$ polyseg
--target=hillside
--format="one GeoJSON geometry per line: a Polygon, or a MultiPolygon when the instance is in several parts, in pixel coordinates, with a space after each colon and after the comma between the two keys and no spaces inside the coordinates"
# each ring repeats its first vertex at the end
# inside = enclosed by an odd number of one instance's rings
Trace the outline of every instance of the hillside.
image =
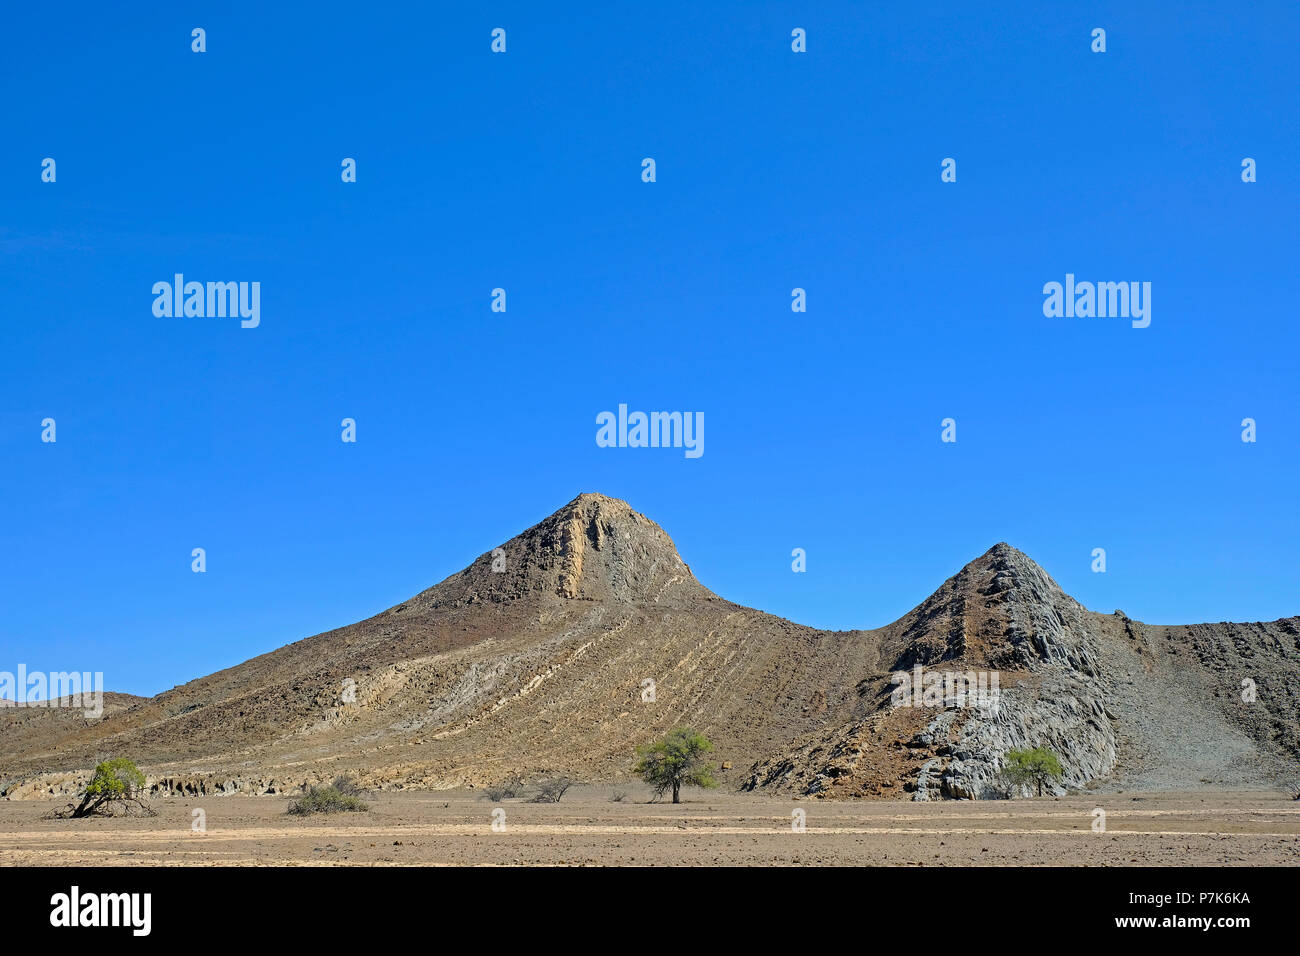
{"type": "Polygon", "coordinates": [[[1003,543],[974,560],[900,621],[876,630],[823,632],[723,600],[698,583],[660,527],[619,500],[586,493],[445,581],[372,618],[309,638],[150,698],[125,701],[99,721],[65,720],[6,734],[0,744],[0,791],[13,798],[66,792],[95,760],[129,754],[147,769],[156,789],[197,792],[281,793],[347,770],[384,789],[479,786],[510,776],[564,772],[589,781],[626,778],[635,747],[680,724],[693,724],[715,740],[724,786],[837,796],[986,797],[1001,794],[996,769],[1009,746],[1047,744],[1063,756],[1069,787],[1275,787],[1294,780],[1300,679],[1300,618],[1264,624],[1157,627],[1085,610],[1027,556],[1003,543]],[[924,669],[997,672],[1001,693],[995,711],[961,706],[893,707],[889,674],[924,669]],[[1240,701],[1244,676],[1259,685],[1255,704],[1240,701]]]}

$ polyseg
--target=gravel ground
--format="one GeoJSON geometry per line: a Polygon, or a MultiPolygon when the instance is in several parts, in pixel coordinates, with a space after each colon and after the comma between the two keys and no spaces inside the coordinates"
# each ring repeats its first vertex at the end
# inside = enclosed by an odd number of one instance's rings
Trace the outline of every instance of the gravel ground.
{"type": "Polygon", "coordinates": [[[236,796],[198,800],[172,799],[158,802],[158,817],[70,821],[48,819],[53,804],[43,801],[0,801],[0,865],[583,865],[854,865],[962,866],[983,865],[1300,865],[1300,805],[1283,793],[1247,792],[1077,796],[1029,800],[920,804],[904,802],[794,801],[759,795],[691,792],[685,804],[649,803],[641,791],[616,804],[607,788],[583,787],[550,806],[505,800],[505,832],[491,830],[493,805],[468,793],[386,793],[372,796],[369,812],[303,819],[286,815],[287,800],[236,796]],[[191,831],[194,808],[206,811],[206,834],[191,831]],[[1106,810],[1106,832],[1093,832],[1094,810],[1106,810]],[[795,832],[792,826],[796,809],[806,812],[806,831],[795,832]]]}

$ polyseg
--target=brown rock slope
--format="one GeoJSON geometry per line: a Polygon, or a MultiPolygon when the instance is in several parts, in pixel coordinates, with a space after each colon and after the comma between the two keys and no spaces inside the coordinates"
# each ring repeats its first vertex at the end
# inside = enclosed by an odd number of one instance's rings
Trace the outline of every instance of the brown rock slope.
{"type": "Polygon", "coordinates": [[[74,773],[109,755],[130,755],[146,767],[159,790],[279,793],[348,770],[372,786],[441,788],[557,773],[607,781],[627,774],[635,747],[678,725],[693,724],[716,741],[718,759],[732,764],[723,784],[835,795],[994,796],[1000,756],[1009,745],[1047,743],[1062,754],[1071,787],[1133,777],[1152,786],[1270,785],[1290,770],[1296,749],[1297,619],[1270,624],[1156,628],[1084,610],[1022,553],[1000,544],[947,581],[936,594],[894,625],[873,631],[822,632],[722,600],[697,582],[661,528],[620,501],[587,493],[465,569],[404,603],[358,624],[317,635],[86,723],[0,740],[0,792],[20,796],[75,786],[74,773]],[[996,713],[961,706],[892,707],[888,672],[918,665],[927,668],[997,670],[1002,686],[996,713]],[[1167,739],[1185,731],[1194,712],[1196,760],[1167,759],[1167,739]],[[1241,677],[1250,674],[1260,683],[1259,703],[1237,707],[1241,677]]]}
{"type": "MultiPolygon", "coordinates": [[[[24,754],[49,746],[51,741],[98,724],[98,718],[86,716],[94,707],[92,697],[86,698],[60,698],[57,706],[31,705],[15,705],[13,701],[0,698],[0,749],[7,754],[24,754]]],[[[102,697],[103,717],[118,713],[146,700],[138,696],[104,691],[102,697]]]]}

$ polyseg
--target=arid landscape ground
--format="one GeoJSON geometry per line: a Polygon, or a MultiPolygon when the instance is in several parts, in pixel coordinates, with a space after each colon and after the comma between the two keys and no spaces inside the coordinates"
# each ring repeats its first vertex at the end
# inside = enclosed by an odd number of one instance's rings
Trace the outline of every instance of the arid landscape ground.
{"type": "Polygon", "coordinates": [[[587,493],[432,588],[368,620],[309,638],[148,699],[110,694],[100,720],[71,709],[0,707],[0,859],[7,863],[542,863],[605,862],[985,864],[1284,863],[1300,861],[1300,804],[1290,799],[1300,781],[1300,617],[1266,623],[1157,626],[1082,608],[1029,557],[1003,542],[976,557],[898,622],[872,630],[824,632],[728,602],[699,584],[663,529],[621,501],[587,493]],[[714,741],[720,787],[679,806],[651,803],[630,772],[637,748],[688,724],[714,741]],[[120,755],[139,762],[161,814],[155,818],[55,822],[47,815],[82,789],[95,762],[120,755]],[[998,676],[996,707],[944,699],[898,707],[896,673],[998,676]],[[371,811],[303,821],[285,816],[286,797],[347,773],[371,794],[371,811]],[[555,774],[583,781],[557,805],[506,801],[506,831],[492,833],[483,788],[511,777],[534,782],[555,774]],[[1021,747],[1048,747],[1065,771],[1043,799],[1002,779],[1004,754],[1021,747]],[[206,813],[206,834],[190,830],[195,807],[206,813]],[[1092,830],[1097,807],[1108,813],[1105,832],[1092,830]],[[791,813],[806,813],[806,831],[792,830],[791,813]],[[611,787],[631,794],[614,803],[611,787]]]}
{"type": "Polygon", "coordinates": [[[0,802],[0,862],[10,865],[571,865],[755,865],[1024,866],[1073,864],[1093,866],[1300,865],[1300,805],[1281,794],[1249,793],[1077,796],[1015,801],[908,802],[892,801],[795,801],[762,795],[692,792],[684,804],[647,803],[645,794],[614,804],[605,788],[582,788],[558,804],[490,803],[471,793],[385,793],[372,798],[369,812],[304,819],[286,815],[287,799],[233,796],[202,800],[172,798],[158,801],[159,817],[50,821],[44,801],[0,802]],[[491,812],[497,805],[505,810],[504,831],[493,832],[491,812]],[[206,834],[191,830],[195,808],[206,811],[206,834]],[[806,811],[805,831],[794,832],[791,816],[797,807],[806,811]],[[1094,811],[1106,809],[1106,832],[1093,831],[1094,811]]]}

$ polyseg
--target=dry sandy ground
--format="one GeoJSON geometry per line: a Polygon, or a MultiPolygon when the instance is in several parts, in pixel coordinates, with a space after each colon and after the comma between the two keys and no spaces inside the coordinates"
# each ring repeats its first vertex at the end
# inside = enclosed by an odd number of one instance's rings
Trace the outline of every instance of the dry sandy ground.
{"type": "Polygon", "coordinates": [[[794,801],[743,794],[691,794],[685,804],[648,803],[640,792],[617,804],[603,788],[583,788],[570,792],[558,806],[509,801],[493,805],[467,792],[373,794],[370,811],[304,819],[285,814],[288,799],[245,797],[163,800],[156,818],[48,820],[52,804],[34,801],[0,802],[0,865],[341,865],[668,865],[686,863],[705,865],[1234,865],[1247,866],[1300,864],[1300,804],[1281,793],[1122,794],[998,802],[943,803],[794,801]],[[207,833],[192,832],[192,809],[205,810],[207,833]],[[1092,830],[1094,807],[1106,809],[1106,833],[1092,830]],[[505,832],[491,830],[493,807],[505,809],[505,832]],[[795,833],[791,822],[796,808],[806,811],[806,831],[795,833]]]}

